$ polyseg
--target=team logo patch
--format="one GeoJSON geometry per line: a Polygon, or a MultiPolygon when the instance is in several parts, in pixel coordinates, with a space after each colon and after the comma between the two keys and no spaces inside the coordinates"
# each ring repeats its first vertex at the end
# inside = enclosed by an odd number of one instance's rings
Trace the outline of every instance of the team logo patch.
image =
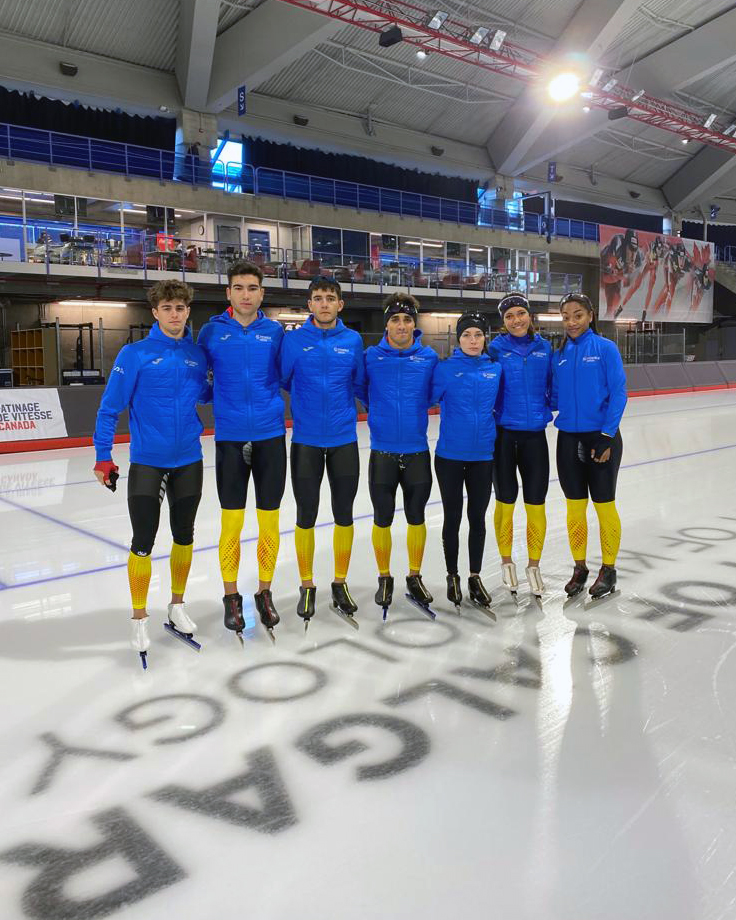
{"type": "Polygon", "coordinates": [[[314,346],[307,346],[303,348],[303,351],[306,352],[313,350],[314,346]]]}
{"type": "Polygon", "coordinates": [[[487,379],[495,379],[498,375],[494,372],[483,372],[482,376],[487,379]]]}
{"type": "Polygon", "coordinates": [[[185,364],[190,367],[197,367],[199,366],[198,362],[194,361],[190,359],[185,359],[185,364]]]}
{"type": "Polygon", "coordinates": [[[600,357],[596,355],[591,355],[587,356],[583,356],[583,362],[585,363],[589,363],[596,362],[600,360],[600,357]]]}
{"type": "Polygon", "coordinates": [[[121,366],[115,365],[113,368],[113,372],[115,372],[124,375],[124,370],[121,366]]]}
{"type": "Polygon", "coordinates": [[[337,346],[336,347],[335,345],[333,349],[335,353],[340,354],[348,354],[350,353],[350,349],[337,346]]]}
{"type": "Polygon", "coordinates": [[[162,357],[160,357],[153,359],[151,362],[151,364],[156,365],[160,363],[163,359],[162,357]]]}
{"type": "Polygon", "coordinates": [[[230,338],[231,336],[231,334],[229,333],[225,335],[220,337],[220,341],[224,341],[230,338]]]}
{"type": "Polygon", "coordinates": [[[269,344],[272,340],[272,336],[266,336],[258,334],[257,333],[255,337],[257,341],[265,342],[269,342],[269,344]]]}
{"type": "Polygon", "coordinates": [[[567,362],[567,358],[563,358],[559,360],[558,366],[561,366],[567,362]]]}
{"type": "Polygon", "coordinates": [[[531,353],[531,355],[537,357],[542,357],[542,358],[546,357],[546,353],[543,351],[535,351],[531,353]]]}

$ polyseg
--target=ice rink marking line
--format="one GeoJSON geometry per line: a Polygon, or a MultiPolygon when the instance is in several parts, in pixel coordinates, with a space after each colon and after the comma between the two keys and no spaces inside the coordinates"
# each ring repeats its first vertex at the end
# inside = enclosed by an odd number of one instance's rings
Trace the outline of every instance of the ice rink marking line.
{"type": "MultiPolygon", "coordinates": [[[[0,591],[38,585],[64,579],[72,579],[82,576],[127,567],[127,562],[104,567],[59,575],[11,585],[0,584],[0,591]]],[[[127,553],[129,548],[37,511],[14,503],[1,497],[1,501],[13,507],[36,515],[50,522],[75,531],[85,536],[106,544],[127,553]]],[[[672,461],[736,448],[736,443],[682,454],[642,461],[620,466],[621,470],[632,469],[640,466],[672,461]]],[[[194,548],[194,552],[207,552],[218,548],[217,544],[194,548]]],[[[354,522],[373,518],[373,512],[354,516],[354,522]]],[[[315,529],[333,526],[333,521],[315,523],[315,529]]],[[[257,535],[240,540],[241,545],[258,541],[257,535]]],[[[291,528],[280,532],[280,537],[292,535],[295,529],[291,528]]],[[[168,555],[152,556],[152,561],[160,561],[168,558],[168,555]]],[[[435,500],[427,503],[426,507],[441,505],[441,500],[435,500]]],[[[550,483],[560,482],[558,477],[550,478],[550,483]]],[[[403,507],[397,507],[395,513],[403,512],[403,507]]]]}

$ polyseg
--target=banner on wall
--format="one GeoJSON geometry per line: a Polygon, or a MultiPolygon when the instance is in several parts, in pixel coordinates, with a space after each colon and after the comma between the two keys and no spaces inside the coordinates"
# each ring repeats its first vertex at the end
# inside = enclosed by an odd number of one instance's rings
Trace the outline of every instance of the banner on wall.
{"type": "Polygon", "coordinates": [[[625,319],[633,321],[703,323],[713,322],[713,292],[715,272],[711,244],[657,233],[600,225],[600,297],[599,318],[604,320],[625,319]]]}
{"type": "Polygon", "coordinates": [[[54,388],[38,388],[36,389],[8,389],[0,390],[0,442],[67,437],[67,429],[59,398],[58,391],[54,388]]]}

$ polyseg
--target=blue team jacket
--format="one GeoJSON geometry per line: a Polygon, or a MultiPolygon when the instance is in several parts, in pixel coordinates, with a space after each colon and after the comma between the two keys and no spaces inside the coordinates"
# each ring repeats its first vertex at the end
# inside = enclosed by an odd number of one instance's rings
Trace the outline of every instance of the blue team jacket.
{"type": "Polygon", "coordinates": [[[432,349],[421,344],[421,331],[415,329],[413,345],[407,350],[399,350],[390,346],[385,336],[378,345],[369,347],[365,354],[367,382],[368,416],[372,449],[394,453],[418,453],[428,449],[427,435],[428,411],[431,404],[431,383],[438,356],[432,349]]]}
{"type": "Polygon", "coordinates": [[[589,329],[576,339],[567,339],[564,348],[553,353],[552,410],[559,410],[555,423],[556,427],[565,432],[581,432],[600,431],[611,436],[616,435],[627,401],[626,378],[620,353],[614,343],[589,329]]]}
{"type": "Polygon", "coordinates": [[[494,408],[504,373],[501,364],[490,357],[487,353],[476,357],[466,356],[458,346],[449,358],[440,362],[434,372],[432,391],[432,404],[439,402],[441,414],[439,439],[436,449],[436,455],[450,460],[472,461],[489,460],[493,459],[496,434],[494,408]]]}
{"type": "Polygon", "coordinates": [[[216,441],[240,441],[263,440],[285,434],[284,402],[280,392],[279,371],[278,367],[280,350],[284,333],[280,324],[265,317],[259,309],[257,319],[245,328],[226,311],[212,318],[202,329],[197,342],[204,350],[214,375],[213,403],[216,441]]]}
{"type": "Polygon", "coordinates": [[[552,348],[549,342],[538,335],[518,337],[505,333],[493,339],[489,347],[489,354],[502,364],[503,370],[502,386],[495,412],[497,424],[505,428],[526,431],[543,430],[552,418],[550,409],[552,348]]]}
{"type": "Polygon", "coordinates": [[[189,328],[181,339],[173,339],[162,332],[156,322],[144,340],[124,346],[116,358],[99,407],[93,439],[97,461],[109,460],[119,414],[129,408],[130,462],[170,469],[196,462],[202,458],[200,439],[203,427],[196,411],[197,402],[211,402],[211,393],[207,380],[207,359],[201,348],[194,344],[189,328]]]}

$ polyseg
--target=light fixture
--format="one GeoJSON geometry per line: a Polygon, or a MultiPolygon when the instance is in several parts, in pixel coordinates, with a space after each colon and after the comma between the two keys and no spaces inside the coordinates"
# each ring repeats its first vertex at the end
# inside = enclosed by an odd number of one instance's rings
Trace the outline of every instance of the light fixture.
{"type": "Polygon", "coordinates": [[[584,91],[580,93],[580,97],[584,99],[591,99],[594,97],[594,93],[593,93],[589,91],[584,91]]]}
{"type": "Polygon", "coordinates": [[[423,241],[423,246],[426,248],[443,248],[444,244],[440,242],[433,242],[423,241]]]}
{"type": "Polygon", "coordinates": [[[61,61],[59,64],[59,69],[63,75],[73,77],[77,75],[78,71],[78,67],[74,64],[69,62],[61,61]]]}
{"type": "Polygon", "coordinates": [[[591,111],[591,107],[589,105],[585,105],[582,107],[582,111],[587,114],[588,113],[591,111]]]}
{"type": "Polygon", "coordinates": [[[562,322],[562,316],[559,314],[551,314],[549,313],[545,314],[537,313],[536,316],[537,319],[544,322],[562,322]]]}
{"type": "Polygon", "coordinates": [[[291,321],[304,322],[308,320],[310,314],[298,314],[278,313],[277,318],[284,320],[291,321]]]}
{"type": "Polygon", "coordinates": [[[717,116],[715,113],[711,113],[704,121],[704,128],[710,128],[716,120],[717,116]]]}
{"type": "Polygon", "coordinates": [[[470,39],[470,43],[477,45],[480,45],[485,39],[489,33],[489,28],[479,27],[473,34],[470,39]]]}
{"type": "Polygon", "coordinates": [[[495,51],[499,51],[505,40],[507,33],[501,29],[497,29],[491,41],[490,46],[490,50],[495,51]]]}
{"type": "Polygon", "coordinates": [[[729,136],[733,134],[736,129],[736,123],[730,123],[724,130],[723,135],[729,136]]]}
{"type": "Polygon", "coordinates": [[[432,154],[437,157],[441,157],[444,153],[444,148],[432,145],[430,149],[432,154]]]}
{"type": "Polygon", "coordinates": [[[420,246],[421,242],[417,240],[418,241],[411,240],[407,240],[402,244],[405,246],[420,246]]]}
{"type": "Polygon", "coordinates": [[[482,247],[474,247],[470,246],[469,248],[469,252],[484,252],[486,248],[482,247]]]}
{"type": "Polygon", "coordinates": [[[169,107],[163,104],[159,106],[159,111],[162,113],[166,113],[169,111],[169,107]]]}
{"type": "Polygon", "coordinates": [[[632,97],[632,102],[636,102],[643,97],[644,93],[644,92],[643,88],[642,90],[638,90],[632,97]]]}
{"type": "Polygon", "coordinates": [[[437,11],[428,23],[428,28],[434,30],[440,30],[447,19],[449,14],[443,11],[437,11]]]}
{"type": "MultiPolygon", "coordinates": [[[[50,205],[53,204],[53,199],[39,198],[33,198],[26,196],[24,200],[28,203],[41,203],[50,205]]],[[[9,200],[21,202],[23,199],[21,195],[14,195],[0,194],[0,198],[7,200],[9,200]]]]}
{"type": "Polygon", "coordinates": [[[293,124],[303,127],[308,125],[309,121],[307,117],[296,114],[293,117],[293,124]]]}
{"type": "Polygon", "coordinates": [[[104,301],[67,300],[57,302],[58,306],[73,307],[77,307],[81,306],[86,307],[127,308],[128,304],[127,302],[104,301]]]}
{"type": "Polygon", "coordinates": [[[555,76],[550,82],[548,86],[548,92],[553,101],[558,102],[562,102],[568,100],[579,91],[579,81],[577,75],[571,72],[564,72],[555,76]]]}
{"type": "Polygon", "coordinates": [[[604,92],[609,92],[615,87],[618,82],[616,78],[611,78],[604,84],[603,89],[604,92]]]}
{"type": "Polygon", "coordinates": [[[687,145],[689,142],[689,138],[683,138],[682,137],[681,142],[683,145],[687,145]]]}
{"type": "Polygon", "coordinates": [[[421,49],[417,50],[416,55],[417,59],[422,61],[426,59],[427,58],[427,54],[424,50],[421,49]]]}
{"type": "Polygon", "coordinates": [[[602,77],[604,72],[602,68],[596,68],[593,73],[591,77],[589,82],[591,86],[596,87],[602,77]]]}
{"type": "Polygon", "coordinates": [[[462,314],[458,312],[454,313],[438,312],[434,312],[430,313],[430,317],[438,318],[459,319],[462,314]]]}

